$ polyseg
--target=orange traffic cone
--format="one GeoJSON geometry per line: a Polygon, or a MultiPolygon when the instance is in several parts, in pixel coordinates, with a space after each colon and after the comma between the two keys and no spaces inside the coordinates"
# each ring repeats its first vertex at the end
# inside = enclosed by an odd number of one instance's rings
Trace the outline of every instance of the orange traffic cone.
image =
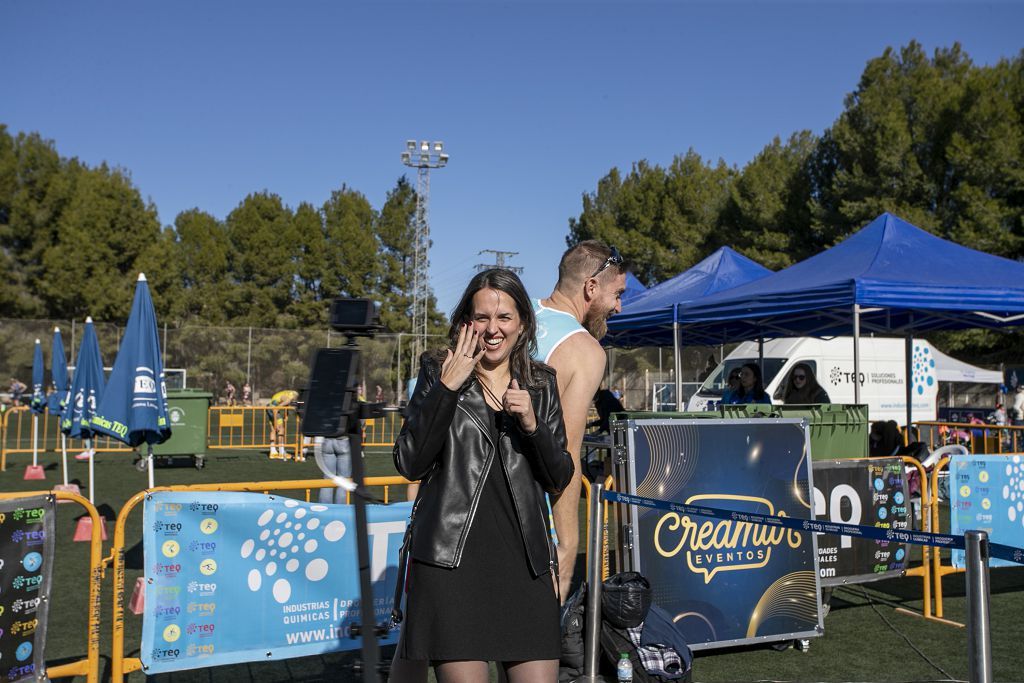
{"type": "MultiPolygon", "coordinates": [[[[73,539],[76,542],[90,542],[92,537],[92,532],[93,526],[92,519],[88,514],[79,518],[76,527],[73,539]]],[[[100,516],[101,536],[102,540],[108,540],[108,537],[105,524],[106,520],[100,516]]]]}

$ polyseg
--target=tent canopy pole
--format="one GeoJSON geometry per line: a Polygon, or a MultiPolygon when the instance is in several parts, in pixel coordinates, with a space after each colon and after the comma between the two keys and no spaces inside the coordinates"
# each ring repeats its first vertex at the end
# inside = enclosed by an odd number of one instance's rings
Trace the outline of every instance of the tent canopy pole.
{"type": "Polygon", "coordinates": [[[859,304],[853,304],[853,341],[854,345],[853,350],[854,372],[854,403],[859,405],[861,403],[860,394],[860,355],[859,351],[860,331],[860,308],[859,304]]]}

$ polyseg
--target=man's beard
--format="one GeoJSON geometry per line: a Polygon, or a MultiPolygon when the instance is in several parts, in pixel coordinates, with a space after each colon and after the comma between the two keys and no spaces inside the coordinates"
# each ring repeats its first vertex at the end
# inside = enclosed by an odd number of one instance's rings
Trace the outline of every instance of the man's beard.
{"type": "Polygon", "coordinates": [[[581,324],[591,336],[600,341],[606,335],[608,330],[607,323],[607,317],[598,313],[595,309],[591,309],[585,316],[581,324]]]}

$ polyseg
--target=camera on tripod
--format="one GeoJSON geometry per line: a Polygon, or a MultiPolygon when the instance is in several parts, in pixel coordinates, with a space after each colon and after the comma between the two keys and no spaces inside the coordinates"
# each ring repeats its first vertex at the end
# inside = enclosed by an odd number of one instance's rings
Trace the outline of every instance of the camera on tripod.
{"type": "Polygon", "coordinates": [[[302,433],[307,436],[338,437],[350,431],[353,420],[372,418],[381,415],[383,404],[366,404],[358,401],[358,391],[360,367],[360,355],[355,341],[360,337],[372,338],[382,328],[379,321],[379,304],[367,298],[336,298],[331,302],[329,322],[331,328],[347,337],[347,344],[341,348],[322,348],[317,350],[312,361],[309,382],[300,407],[302,433]]]}

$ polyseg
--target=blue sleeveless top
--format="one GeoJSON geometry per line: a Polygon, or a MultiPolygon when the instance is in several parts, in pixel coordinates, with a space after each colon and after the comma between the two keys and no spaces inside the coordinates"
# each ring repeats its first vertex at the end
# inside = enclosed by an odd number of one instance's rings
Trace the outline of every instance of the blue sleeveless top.
{"type": "Polygon", "coordinates": [[[538,349],[535,359],[548,364],[551,355],[560,344],[573,334],[586,331],[573,315],[568,313],[543,306],[540,299],[533,299],[533,306],[537,321],[537,343],[538,349]]]}

